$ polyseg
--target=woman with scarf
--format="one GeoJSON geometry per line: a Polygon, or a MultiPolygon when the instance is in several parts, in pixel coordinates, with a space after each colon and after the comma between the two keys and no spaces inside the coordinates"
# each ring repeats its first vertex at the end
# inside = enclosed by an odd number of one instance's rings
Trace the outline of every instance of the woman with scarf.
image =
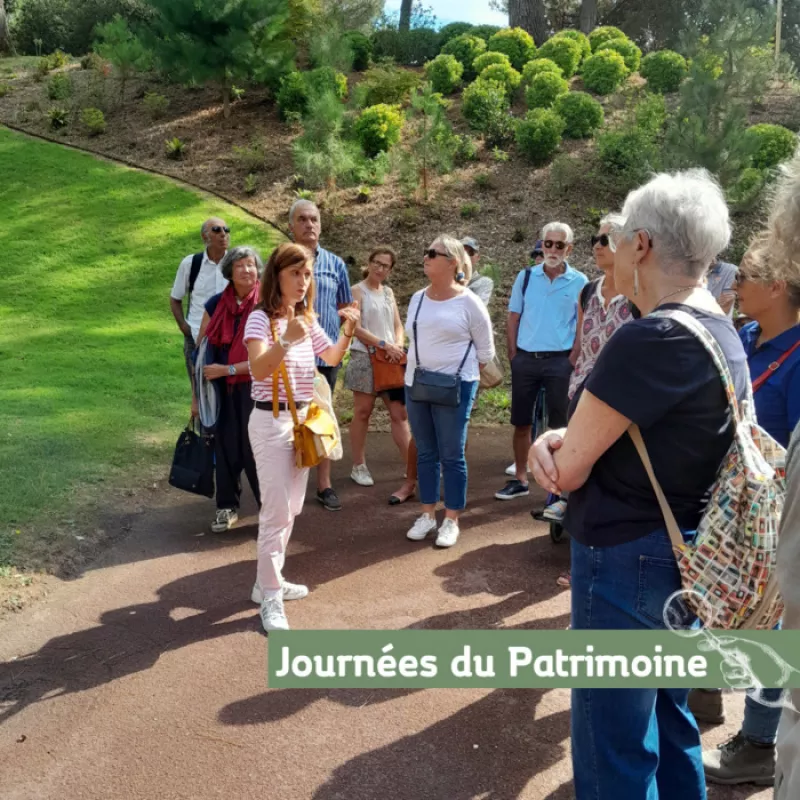
{"type": "Polygon", "coordinates": [[[220,388],[219,416],[215,430],[216,490],[217,513],[210,530],[215,533],[225,532],[237,522],[241,491],[241,471],[245,471],[257,503],[260,507],[260,495],[256,467],[248,436],[248,424],[253,407],[248,355],[243,339],[246,323],[258,300],[260,286],[259,279],[263,266],[262,258],[254,248],[245,246],[229,249],[219,266],[222,276],[230,282],[223,292],[214,296],[207,302],[198,337],[199,342],[206,336],[213,353],[212,361],[204,369],[205,379],[217,381],[220,388]]]}

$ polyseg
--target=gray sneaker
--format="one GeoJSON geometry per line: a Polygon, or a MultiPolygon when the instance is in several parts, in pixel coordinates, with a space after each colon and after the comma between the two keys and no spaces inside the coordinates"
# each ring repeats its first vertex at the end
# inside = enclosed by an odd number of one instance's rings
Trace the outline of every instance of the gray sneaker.
{"type": "Polygon", "coordinates": [[[229,509],[218,509],[214,521],[211,525],[211,529],[213,533],[223,533],[230,529],[238,520],[238,514],[235,508],[229,509]]]}
{"type": "Polygon", "coordinates": [[[721,724],[725,722],[724,699],[722,691],[694,689],[690,691],[688,698],[688,705],[698,723],[713,724],[721,724]]]}
{"type": "Polygon", "coordinates": [[[774,784],[776,764],[776,753],[774,745],[762,745],[751,742],[740,732],[713,751],[704,751],[702,757],[706,779],[711,783],[729,785],[749,783],[762,786],[770,786],[774,784]]]}
{"type": "Polygon", "coordinates": [[[289,625],[285,614],[282,593],[274,597],[264,598],[261,603],[260,612],[263,627],[266,632],[273,630],[289,630],[289,625]]]}

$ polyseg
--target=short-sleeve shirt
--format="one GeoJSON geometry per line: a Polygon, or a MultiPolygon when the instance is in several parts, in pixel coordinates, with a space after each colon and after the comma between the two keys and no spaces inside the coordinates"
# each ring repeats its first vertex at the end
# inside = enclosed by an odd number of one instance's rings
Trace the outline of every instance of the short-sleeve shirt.
{"type": "MultiPolygon", "coordinates": [[[[338,315],[339,306],[353,301],[346,265],[342,259],[321,247],[317,247],[313,270],[315,285],[315,311],[319,319],[319,323],[331,341],[337,341],[341,324],[341,319],[338,315]]],[[[322,360],[318,359],[318,366],[326,366],[322,360]]]]}
{"type": "Polygon", "coordinates": [[[588,279],[584,274],[567,265],[564,273],[551,280],[544,271],[543,265],[530,267],[530,277],[524,299],[523,290],[526,270],[520,271],[514,283],[509,304],[509,311],[521,315],[517,337],[517,348],[530,352],[557,352],[570,350],[574,343],[577,324],[577,306],[581,291],[588,279]]]}
{"type": "MultiPolygon", "coordinates": [[[[719,301],[723,292],[731,290],[735,281],[738,270],[736,265],[726,262],[718,261],[710,267],[707,276],[707,288],[711,292],[715,299],[719,301]]],[[[733,314],[733,306],[728,314],[731,318],[733,314]]]]}
{"type": "MultiPolygon", "coordinates": [[[[294,400],[298,402],[308,402],[312,400],[316,370],[315,357],[333,345],[317,320],[309,328],[309,335],[301,342],[290,348],[284,357],[294,400]]],[[[269,348],[274,344],[269,320],[264,310],[256,310],[249,317],[245,328],[244,337],[245,344],[251,340],[264,340],[269,348]]],[[[251,395],[254,400],[273,401],[273,379],[271,375],[261,382],[253,378],[251,395]]],[[[278,380],[278,397],[280,402],[288,402],[283,377],[278,380]]],[[[275,320],[279,337],[284,333],[288,324],[286,318],[275,320]]]]}
{"type": "MultiPolygon", "coordinates": [[[[226,288],[228,281],[222,276],[217,263],[209,258],[207,251],[204,251],[200,269],[190,299],[190,305],[186,319],[192,331],[193,339],[197,340],[206,302],[214,295],[220,293],[226,288]]],[[[170,295],[174,300],[181,300],[189,291],[189,282],[193,255],[188,255],[180,263],[170,295]]]]}
{"type": "MultiPolygon", "coordinates": [[[[696,530],[721,463],[733,440],[733,419],[720,376],[709,354],[691,332],[674,320],[646,316],[620,327],[603,349],[591,374],[575,395],[570,410],[572,414],[584,390],[588,391],[639,426],[656,474],[677,521],[684,530],[696,530]]],[[[565,525],[571,536],[586,546],[606,547],[633,541],[666,526],[646,471],[630,437],[625,433],[597,460],[585,484],[570,494],[565,525]]],[[[679,304],[671,304],[662,308],[678,308],[692,314],[713,334],[725,354],[739,400],[745,399],[749,375],[744,349],[730,319],[679,304]]]]}
{"type": "MultiPolygon", "coordinates": [[[[792,432],[800,420],[800,348],[798,348],[775,370],[754,395],[756,416],[760,424],[768,433],[785,447],[788,445],[792,432]]],[[[800,340],[800,325],[794,326],[778,336],[758,346],[757,342],[761,332],[757,323],[753,322],[744,326],[739,332],[748,358],[751,380],[755,381],[788,350],[800,340]]]]}

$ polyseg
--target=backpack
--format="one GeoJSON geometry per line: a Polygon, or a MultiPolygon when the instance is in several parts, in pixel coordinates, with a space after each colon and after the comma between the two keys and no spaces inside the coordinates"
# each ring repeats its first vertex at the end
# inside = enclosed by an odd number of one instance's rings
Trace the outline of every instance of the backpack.
{"type": "Polygon", "coordinates": [[[772,629],[782,616],[783,604],[778,592],[776,570],[779,526],[785,493],[785,449],[758,424],[754,416],[752,388],[748,380],[746,401],[740,410],[725,356],[713,335],[690,314],[679,310],[653,311],[649,316],[673,319],[688,329],[704,346],[719,371],[733,416],[735,426],[734,439],[721,464],[693,542],[686,543],[655,475],[639,427],[634,425],[628,431],[642,460],[661,508],[680,570],[685,603],[707,627],[726,629],[772,629]]]}
{"type": "Polygon", "coordinates": [[[192,259],[189,277],[187,299],[188,297],[186,313],[188,313],[191,307],[191,296],[199,274],[202,264],[204,252],[193,254],[192,259]]]}

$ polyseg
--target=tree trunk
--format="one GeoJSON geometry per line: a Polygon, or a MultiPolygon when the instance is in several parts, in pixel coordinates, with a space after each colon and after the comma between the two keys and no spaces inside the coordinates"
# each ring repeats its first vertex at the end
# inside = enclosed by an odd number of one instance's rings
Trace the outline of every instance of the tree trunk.
{"type": "Polygon", "coordinates": [[[13,52],[13,48],[8,27],[8,20],[4,0],[0,0],[0,54],[9,54],[13,52]]]}
{"type": "Polygon", "coordinates": [[[544,0],[508,0],[509,22],[510,27],[520,27],[527,31],[533,38],[538,47],[548,38],[548,28],[544,0]]]}
{"type": "Polygon", "coordinates": [[[590,33],[596,26],[597,22],[597,0],[582,0],[580,16],[580,30],[586,34],[590,33]]]}
{"type": "Polygon", "coordinates": [[[401,4],[399,22],[399,30],[404,31],[408,31],[410,28],[412,5],[412,0],[402,0],[401,4]]]}

